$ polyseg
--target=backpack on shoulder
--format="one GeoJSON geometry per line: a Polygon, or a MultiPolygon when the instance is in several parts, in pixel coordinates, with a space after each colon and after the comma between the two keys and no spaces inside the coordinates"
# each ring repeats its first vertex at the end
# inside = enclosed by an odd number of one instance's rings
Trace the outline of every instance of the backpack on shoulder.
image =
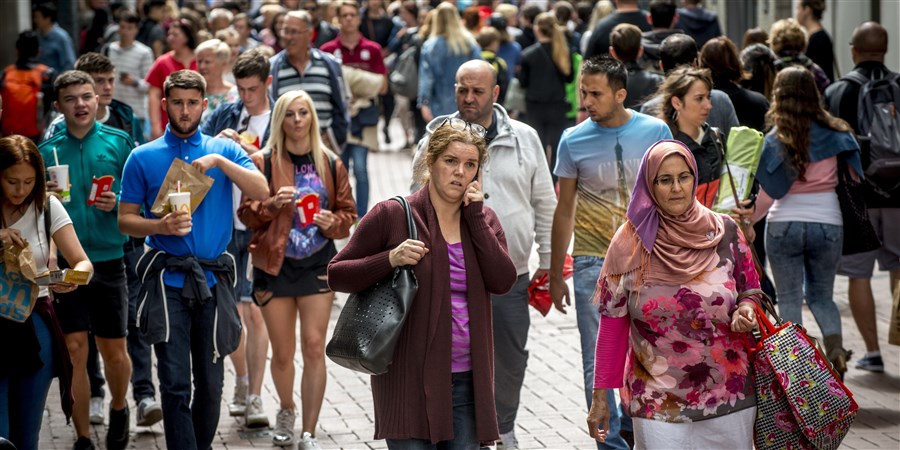
{"type": "Polygon", "coordinates": [[[23,69],[11,64],[5,68],[0,79],[0,95],[2,95],[4,107],[9,113],[3,115],[0,121],[0,129],[5,136],[17,134],[32,138],[40,136],[47,123],[42,88],[49,80],[49,67],[41,64],[36,64],[27,69],[23,69]]]}
{"type": "Polygon", "coordinates": [[[876,187],[885,193],[897,190],[900,185],[900,73],[888,72],[876,79],[871,79],[857,71],[850,71],[843,79],[860,85],[860,93],[858,101],[858,122],[859,132],[857,138],[861,146],[868,143],[869,151],[869,164],[865,171],[865,176],[876,187]]]}
{"type": "Polygon", "coordinates": [[[416,59],[418,48],[414,45],[404,50],[397,59],[396,65],[389,77],[389,84],[391,91],[399,95],[412,99],[416,99],[418,95],[418,64],[416,59]]]}

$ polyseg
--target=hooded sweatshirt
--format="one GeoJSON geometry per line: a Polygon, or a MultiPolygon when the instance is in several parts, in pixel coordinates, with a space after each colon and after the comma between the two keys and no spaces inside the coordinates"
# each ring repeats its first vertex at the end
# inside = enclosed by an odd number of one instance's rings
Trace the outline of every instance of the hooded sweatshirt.
{"type": "MultiPolygon", "coordinates": [[[[484,201],[498,216],[506,236],[509,255],[516,267],[518,275],[530,273],[528,263],[534,243],[538,243],[539,268],[548,269],[550,264],[550,237],[553,215],[557,202],[543,146],[535,130],[526,124],[510,118],[502,106],[494,104],[494,119],[498,135],[489,142],[487,160],[482,169],[482,189],[490,196],[484,201]]],[[[450,117],[459,117],[459,112],[448,115],[437,117],[427,125],[425,135],[418,145],[413,165],[414,171],[413,192],[418,190],[418,167],[432,133],[450,117]]]]}
{"type": "Polygon", "coordinates": [[[678,8],[678,27],[683,29],[695,39],[698,49],[703,47],[706,42],[711,39],[722,35],[717,13],[698,7],[693,8],[678,8]]]}

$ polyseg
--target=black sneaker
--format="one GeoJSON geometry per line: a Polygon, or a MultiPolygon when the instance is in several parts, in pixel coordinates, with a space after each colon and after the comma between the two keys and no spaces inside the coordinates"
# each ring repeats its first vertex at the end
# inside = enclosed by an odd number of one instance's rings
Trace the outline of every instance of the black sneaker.
{"type": "Polygon", "coordinates": [[[865,356],[857,362],[856,367],[858,369],[864,370],[872,372],[880,373],[884,372],[884,366],[883,361],[881,356],[865,356]]]}
{"type": "Polygon", "coordinates": [[[92,443],[91,439],[87,437],[79,437],[73,446],[73,450],[94,450],[95,448],[92,443]]]}
{"type": "Polygon", "coordinates": [[[123,410],[117,411],[110,406],[109,413],[109,425],[106,440],[106,445],[109,450],[122,450],[127,447],[129,440],[129,409],[127,405],[123,410]]]}

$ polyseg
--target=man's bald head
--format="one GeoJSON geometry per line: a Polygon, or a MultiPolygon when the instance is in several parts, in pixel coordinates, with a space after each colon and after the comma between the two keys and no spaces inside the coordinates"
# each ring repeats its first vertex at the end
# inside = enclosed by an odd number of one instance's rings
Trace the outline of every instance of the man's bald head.
{"type": "Polygon", "coordinates": [[[854,30],[851,41],[853,55],[855,63],[866,61],[875,61],[883,63],[888,45],[888,34],[886,30],[883,26],[876,22],[869,21],[862,24],[854,30]]]}
{"type": "Polygon", "coordinates": [[[491,64],[483,60],[470,60],[461,65],[458,70],[456,76],[457,84],[462,77],[472,77],[479,78],[484,77],[485,81],[489,79],[492,85],[488,87],[493,88],[498,82],[498,73],[491,64]]]}
{"type": "Polygon", "coordinates": [[[460,117],[468,122],[477,123],[489,129],[493,119],[493,106],[499,95],[499,87],[497,83],[497,72],[492,65],[482,60],[472,60],[461,65],[456,74],[456,101],[460,117]]]}

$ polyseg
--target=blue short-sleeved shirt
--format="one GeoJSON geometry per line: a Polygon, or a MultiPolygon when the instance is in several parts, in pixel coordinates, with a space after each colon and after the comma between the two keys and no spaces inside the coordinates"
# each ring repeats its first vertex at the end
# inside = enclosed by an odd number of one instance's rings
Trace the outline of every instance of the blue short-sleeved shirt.
{"type": "Polygon", "coordinates": [[[573,255],[605,257],[610,242],[618,227],[623,224],[631,193],[642,158],[651,145],[663,139],[672,139],[672,134],[666,123],[659,119],[630,110],[632,117],[626,124],[616,128],[604,128],[589,119],[565,131],[559,145],[555,174],[562,178],[577,179],[577,203],[575,215],[575,238],[573,255]]]}
{"type": "MultiPolygon", "coordinates": [[[[177,158],[189,163],[205,155],[216,153],[249,170],[257,170],[245,151],[232,141],[203,135],[198,131],[188,138],[178,138],[168,128],[162,137],[136,148],[126,162],[122,178],[121,202],[143,205],[145,212],[150,210],[173,160],[177,158]]],[[[203,259],[217,259],[225,250],[232,236],[233,220],[231,212],[233,207],[232,182],[220,168],[213,168],[205,173],[215,180],[210,190],[194,213],[192,219],[192,230],[187,236],[153,235],[147,237],[147,245],[175,256],[193,255],[203,259]]],[[[184,273],[166,273],[164,277],[165,284],[178,288],[183,287],[184,273]]],[[[206,271],[207,281],[210,287],[216,283],[210,271],[206,271]]]]}

